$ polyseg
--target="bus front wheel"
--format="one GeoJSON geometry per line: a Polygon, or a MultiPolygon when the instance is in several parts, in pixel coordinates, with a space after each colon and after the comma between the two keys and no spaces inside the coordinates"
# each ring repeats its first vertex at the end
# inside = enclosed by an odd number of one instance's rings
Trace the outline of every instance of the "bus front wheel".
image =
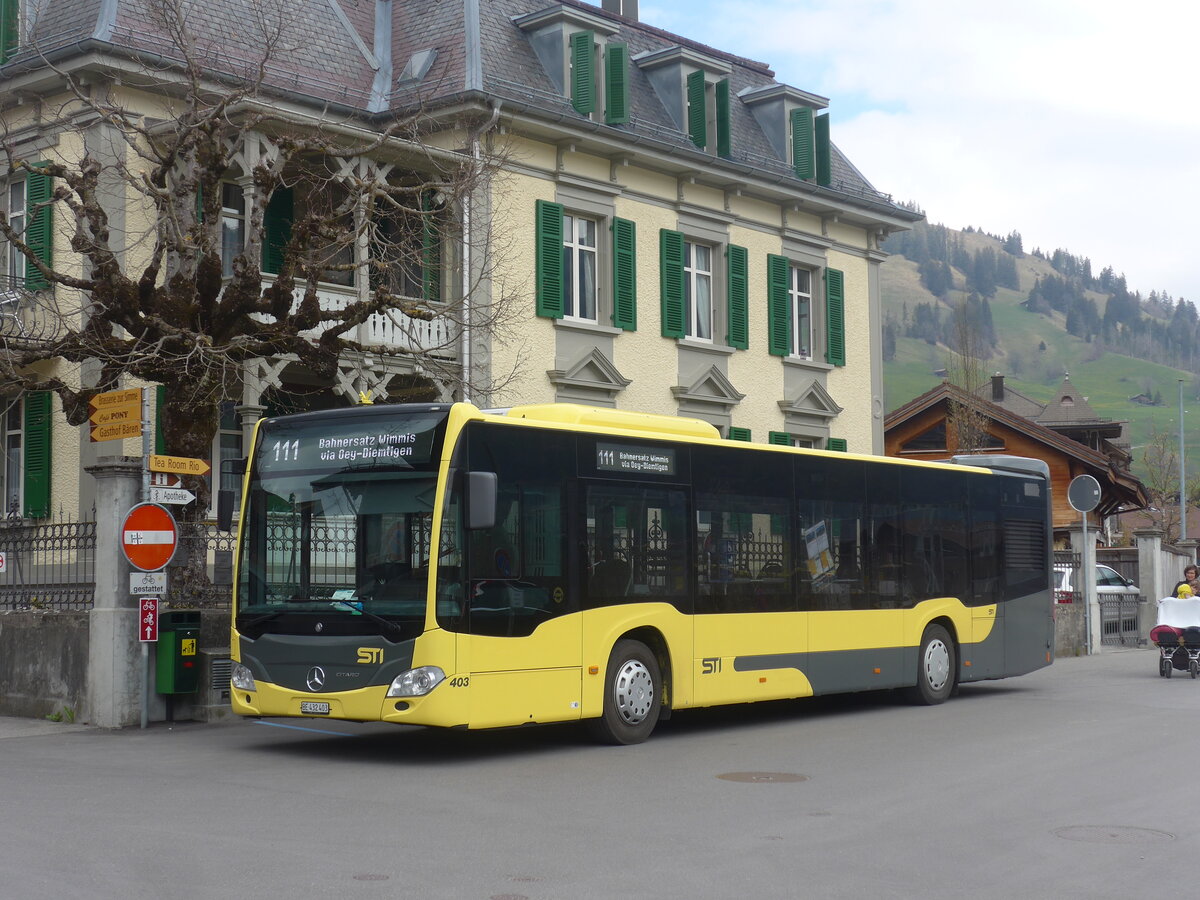
{"type": "Polygon", "coordinates": [[[603,714],[598,718],[588,720],[589,729],[594,737],[606,743],[619,744],[634,744],[646,740],[656,725],[661,707],[661,675],[657,660],[649,648],[639,641],[624,639],[615,644],[610,655],[605,675],[603,714]]]}
{"type": "Polygon", "coordinates": [[[918,705],[933,705],[943,703],[951,694],[955,686],[956,652],[954,644],[947,630],[939,625],[928,625],[923,635],[918,655],[917,684],[908,691],[909,700],[918,705]]]}

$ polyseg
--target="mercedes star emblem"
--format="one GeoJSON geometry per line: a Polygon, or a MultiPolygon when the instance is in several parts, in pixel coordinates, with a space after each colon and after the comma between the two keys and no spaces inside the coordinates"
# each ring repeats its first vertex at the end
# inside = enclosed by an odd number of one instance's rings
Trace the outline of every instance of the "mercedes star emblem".
{"type": "Polygon", "coordinates": [[[323,688],[325,681],[325,672],[320,666],[315,666],[309,670],[307,677],[307,685],[311,692],[319,692],[323,688]]]}

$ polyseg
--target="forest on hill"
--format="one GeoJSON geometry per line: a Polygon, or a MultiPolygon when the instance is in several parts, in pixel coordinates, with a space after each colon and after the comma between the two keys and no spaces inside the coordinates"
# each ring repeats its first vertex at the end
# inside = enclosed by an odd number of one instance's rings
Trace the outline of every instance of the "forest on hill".
{"type": "MultiPolygon", "coordinates": [[[[1125,423],[1135,472],[1146,476],[1145,450],[1179,434],[1179,398],[1193,406],[1200,395],[1200,316],[1194,303],[1158,289],[1147,294],[1132,288],[1118,270],[1062,248],[1050,252],[1025,248],[1021,233],[993,234],[979,228],[954,229],[922,220],[909,231],[890,236],[883,246],[890,255],[881,268],[885,405],[891,411],[937,385],[946,375],[961,335],[969,334],[982,373],[1005,375],[1007,385],[1040,403],[1048,403],[1067,374],[1099,416],[1125,423]]],[[[1183,418],[1188,460],[1200,459],[1200,432],[1189,409],[1183,418]]]]}
{"type": "MultiPolygon", "coordinates": [[[[1147,296],[1129,287],[1124,276],[1108,265],[1096,272],[1091,260],[1061,248],[1048,253],[1036,248],[1026,252],[1019,231],[1001,236],[970,228],[961,231],[922,221],[911,230],[889,236],[883,248],[894,257],[884,264],[893,270],[884,283],[884,363],[895,361],[904,338],[953,351],[957,350],[954,317],[959,309],[976,335],[988,368],[1019,378],[1032,375],[1032,381],[1058,381],[1073,364],[1111,352],[1195,375],[1200,374],[1200,320],[1195,303],[1154,289],[1147,296]],[[1047,333],[1030,348],[1025,334],[1006,334],[992,312],[997,301],[1036,317],[1047,333]],[[1075,339],[1074,352],[1051,353],[1039,371],[1027,371],[1033,355],[1045,356],[1049,349],[1068,350],[1059,335],[1075,339]],[[907,270],[909,283],[899,290],[887,291],[888,284],[899,287],[907,270]]],[[[889,409],[912,397],[888,397],[889,409]]]]}

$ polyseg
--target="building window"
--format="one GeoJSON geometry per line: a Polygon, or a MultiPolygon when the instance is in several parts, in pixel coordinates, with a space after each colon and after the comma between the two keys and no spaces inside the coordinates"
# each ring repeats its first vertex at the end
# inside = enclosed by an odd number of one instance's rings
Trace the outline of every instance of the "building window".
{"type": "Polygon", "coordinates": [[[792,265],[789,269],[788,303],[791,321],[790,346],[791,355],[806,359],[812,359],[811,275],[808,270],[792,265]]]}
{"type": "Polygon", "coordinates": [[[563,313],[566,318],[595,323],[597,317],[596,305],[597,289],[597,224],[595,220],[573,215],[563,215],[563,313]]]}
{"type": "Polygon", "coordinates": [[[605,323],[626,331],[636,330],[636,227],[632,221],[617,218],[587,217],[566,213],[563,204],[540,200],[536,204],[536,315],[593,324],[605,323]],[[601,256],[608,254],[603,273],[599,266],[601,256]]]}
{"type": "MultiPolygon", "coordinates": [[[[22,177],[9,182],[8,193],[8,224],[14,233],[24,234],[26,219],[26,181],[22,177]]],[[[25,257],[17,248],[15,244],[9,243],[7,255],[7,265],[8,283],[5,287],[15,287],[24,283],[25,257]]]]}
{"type": "Polygon", "coordinates": [[[5,457],[0,486],[0,494],[3,498],[3,515],[7,517],[20,515],[22,507],[23,461],[23,400],[19,397],[8,400],[0,417],[0,438],[3,444],[5,457]]]}
{"type": "Polygon", "coordinates": [[[429,302],[439,302],[442,298],[442,238],[447,225],[444,209],[432,192],[422,194],[420,211],[410,210],[380,214],[369,238],[368,280],[372,290],[382,285],[395,295],[422,299],[429,302]]]}
{"type": "MultiPolygon", "coordinates": [[[[234,474],[231,466],[225,465],[226,461],[240,459],[245,456],[243,445],[243,435],[236,402],[227,400],[219,404],[219,427],[213,442],[211,454],[212,466],[210,475],[206,476],[210,489],[210,515],[217,515],[217,491],[232,491],[234,499],[233,510],[240,510],[242,481],[241,476],[234,474]]],[[[161,410],[158,419],[161,421],[161,410]]]]}
{"type": "Polygon", "coordinates": [[[691,339],[712,342],[712,248],[706,245],[684,241],[684,301],[686,336],[691,339]]]}
{"type": "Polygon", "coordinates": [[[245,245],[246,219],[245,198],[243,189],[239,184],[222,183],[221,235],[222,271],[223,277],[228,278],[233,275],[233,265],[235,258],[242,253],[245,245]]]}

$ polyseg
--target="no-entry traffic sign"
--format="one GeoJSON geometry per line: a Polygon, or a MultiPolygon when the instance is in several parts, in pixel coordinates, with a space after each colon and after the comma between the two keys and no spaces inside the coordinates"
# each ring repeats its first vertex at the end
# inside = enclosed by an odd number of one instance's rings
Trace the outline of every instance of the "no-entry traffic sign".
{"type": "Polygon", "coordinates": [[[178,529],[173,516],[165,507],[152,503],[142,503],[132,508],[126,516],[122,529],[122,549],[130,564],[143,571],[157,571],[169,563],[177,547],[178,529]]]}

